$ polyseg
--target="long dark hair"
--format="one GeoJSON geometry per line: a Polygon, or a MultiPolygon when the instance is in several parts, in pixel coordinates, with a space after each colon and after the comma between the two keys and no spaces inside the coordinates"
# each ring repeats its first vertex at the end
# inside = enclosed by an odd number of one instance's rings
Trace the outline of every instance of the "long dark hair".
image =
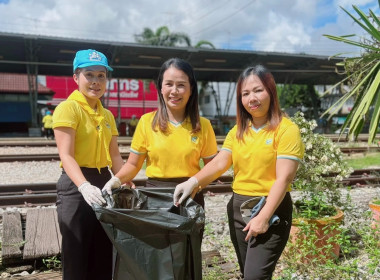
{"type": "Polygon", "coordinates": [[[273,75],[264,66],[260,65],[256,65],[247,68],[241,73],[238,79],[237,86],[237,138],[242,141],[244,133],[249,130],[249,124],[253,121],[251,114],[248,113],[244,107],[242,101],[242,86],[244,82],[249,76],[254,75],[260,79],[264,86],[270,97],[270,104],[269,109],[267,114],[269,123],[267,129],[272,130],[276,128],[279,124],[282,118],[282,114],[279,103],[277,92],[276,85],[273,75]]]}
{"type": "Polygon", "coordinates": [[[184,72],[188,77],[191,89],[191,93],[188,101],[185,108],[185,119],[189,116],[192,126],[192,133],[197,133],[200,129],[200,120],[198,102],[198,90],[197,83],[192,66],[186,61],[182,59],[178,58],[171,58],[166,61],[162,64],[156,84],[158,92],[159,100],[159,104],[157,112],[153,120],[152,124],[152,128],[155,132],[157,127],[163,132],[167,132],[168,126],[169,118],[166,105],[162,94],[161,94],[163,78],[165,71],[171,67],[173,67],[184,72]]]}

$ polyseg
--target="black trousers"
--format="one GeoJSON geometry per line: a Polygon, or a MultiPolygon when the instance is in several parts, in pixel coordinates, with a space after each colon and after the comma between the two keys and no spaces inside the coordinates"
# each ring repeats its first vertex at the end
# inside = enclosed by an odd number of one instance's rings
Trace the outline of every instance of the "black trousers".
{"type": "Polygon", "coordinates": [[[285,247],[289,237],[292,219],[292,201],[289,193],[286,194],[283,200],[274,213],[280,217],[280,224],[270,226],[267,232],[259,235],[255,238],[251,238],[250,242],[246,242],[245,239],[247,232],[242,231],[246,225],[242,218],[240,211],[240,207],[243,202],[253,197],[245,196],[234,193],[227,205],[227,210],[231,240],[234,246],[237,256],[241,272],[244,276],[245,280],[271,279],[277,262],[281,255],[285,247]]]}
{"type": "MultiPolygon", "coordinates": [[[[64,170],[57,184],[57,205],[58,219],[60,230],[62,237],[62,252],[63,280],[112,280],[112,244],[104,231],[93,210],[86,202],[78,189],[65,172],[64,170]]],[[[102,189],[104,185],[111,177],[108,168],[101,168],[101,175],[96,168],[80,168],[88,182],[102,189]]]]}
{"type": "Polygon", "coordinates": [[[44,131],[45,137],[49,138],[52,137],[54,138],[54,133],[52,128],[44,128],[44,131]]]}

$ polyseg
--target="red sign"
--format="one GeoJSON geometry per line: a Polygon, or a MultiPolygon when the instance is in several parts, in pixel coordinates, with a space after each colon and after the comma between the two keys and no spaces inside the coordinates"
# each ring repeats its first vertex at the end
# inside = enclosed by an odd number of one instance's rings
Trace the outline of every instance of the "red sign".
{"type": "MultiPolygon", "coordinates": [[[[111,111],[116,118],[118,114],[118,107],[120,103],[120,110],[121,118],[124,119],[131,118],[134,114],[138,119],[144,114],[156,110],[158,106],[158,99],[157,90],[153,81],[147,81],[131,79],[111,79],[108,83],[106,92],[104,96],[103,105],[111,111]],[[118,92],[118,86],[119,85],[120,89],[118,92]]],[[[72,77],[66,77],[46,76],[46,86],[55,92],[52,100],[47,104],[57,105],[68,97],[74,90],[78,88],[72,77]]]]}

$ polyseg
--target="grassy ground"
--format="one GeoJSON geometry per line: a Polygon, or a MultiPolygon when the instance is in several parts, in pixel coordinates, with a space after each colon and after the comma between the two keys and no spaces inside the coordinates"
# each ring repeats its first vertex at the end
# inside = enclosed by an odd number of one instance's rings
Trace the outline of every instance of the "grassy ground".
{"type": "Polygon", "coordinates": [[[380,165],[380,153],[369,153],[362,156],[348,157],[347,156],[346,160],[348,163],[348,165],[354,169],[361,169],[373,167],[379,167],[380,165]]]}

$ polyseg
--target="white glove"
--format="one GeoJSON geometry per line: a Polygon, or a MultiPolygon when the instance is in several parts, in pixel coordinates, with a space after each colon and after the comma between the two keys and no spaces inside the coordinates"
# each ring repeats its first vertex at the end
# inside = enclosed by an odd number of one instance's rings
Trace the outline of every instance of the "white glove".
{"type": "Polygon", "coordinates": [[[113,176],[104,186],[102,190],[102,192],[106,192],[105,191],[110,195],[112,195],[112,189],[119,188],[121,186],[121,182],[119,178],[115,176],[113,176]]]}
{"type": "Polygon", "coordinates": [[[82,195],[87,203],[91,206],[93,205],[91,204],[96,204],[100,206],[104,204],[106,204],[106,202],[103,197],[101,193],[100,189],[95,186],[92,185],[87,181],[83,183],[78,187],[78,191],[81,192],[82,195]]]}
{"type": "Polygon", "coordinates": [[[189,196],[190,196],[195,188],[199,186],[198,180],[194,177],[190,177],[188,180],[182,183],[177,185],[174,192],[173,197],[173,201],[174,205],[178,206],[180,204],[189,196]]]}

